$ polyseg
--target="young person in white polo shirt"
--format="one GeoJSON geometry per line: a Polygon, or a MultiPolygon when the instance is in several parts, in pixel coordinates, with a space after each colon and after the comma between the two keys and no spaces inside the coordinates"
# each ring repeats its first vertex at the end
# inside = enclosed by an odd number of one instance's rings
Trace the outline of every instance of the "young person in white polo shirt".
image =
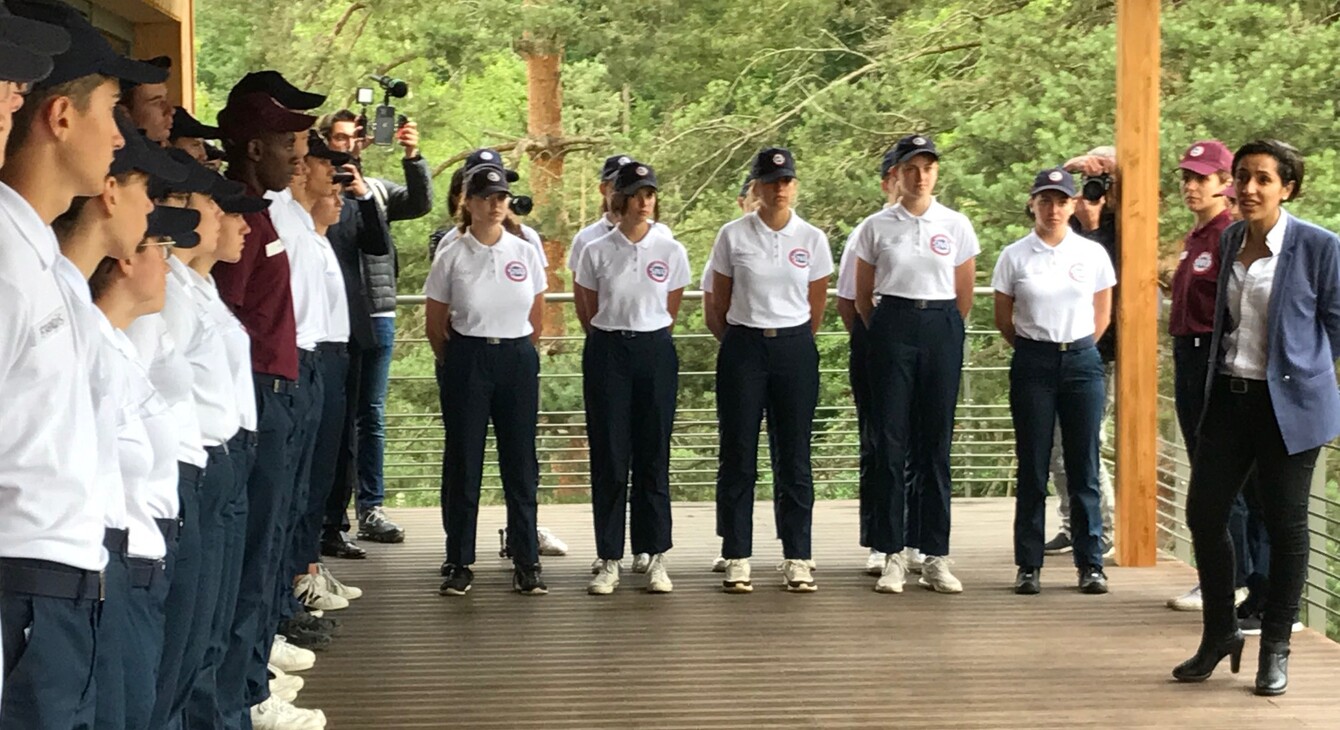
{"type": "Polygon", "coordinates": [[[625,539],[625,514],[632,513],[628,533],[634,554],[649,554],[647,591],[666,594],[672,590],[664,555],[672,546],[669,459],[678,385],[678,357],[670,334],[681,304],[683,289],[691,279],[686,249],[656,227],[658,182],[652,167],[630,160],[614,176],[610,209],[619,216],[618,226],[583,249],[575,273],[575,292],[588,336],[583,353],[583,377],[592,480],[592,498],[599,568],[587,589],[590,594],[609,594],[618,586],[625,539]]]}
{"type": "Polygon", "coordinates": [[[871,216],[860,225],[853,246],[857,261],[855,306],[869,330],[870,419],[875,449],[875,470],[868,490],[870,505],[869,537],[873,548],[888,555],[875,591],[901,594],[908,570],[906,547],[915,548],[925,561],[919,585],[943,593],[961,593],[962,585],[949,569],[950,506],[951,498],[950,452],[963,359],[964,323],[972,304],[978,239],[967,217],[938,203],[932,195],[938,178],[939,153],[930,137],[915,135],[901,139],[884,159],[886,175],[896,176],[902,192],[897,204],[871,216]],[[916,543],[909,543],[905,512],[909,505],[908,465],[916,475],[918,498],[910,506],[918,511],[916,543]]]}
{"type": "Polygon", "coordinates": [[[773,419],[775,441],[774,488],[780,491],[776,513],[785,557],[780,567],[787,590],[805,592],[816,590],[810,564],[813,491],[810,442],[819,386],[818,353],[814,339],[826,305],[827,281],[834,267],[826,234],[801,219],[791,207],[797,188],[794,158],[785,148],[766,148],[757,155],[752,167],[753,187],[759,193],[760,209],[722,227],[712,253],[714,318],[725,327],[717,363],[716,389],[719,415],[720,461],[717,483],[718,524],[723,541],[722,555],[727,562],[723,587],[728,592],[748,592],[753,589],[748,559],[752,551],[752,521],[759,429],[765,409],[773,419]]]}
{"type": "Polygon", "coordinates": [[[1110,322],[1112,294],[1116,279],[1113,263],[1101,245],[1074,232],[1068,225],[1077,201],[1073,175],[1061,168],[1040,171],[1030,192],[1029,207],[1036,224],[1032,233],[1002,250],[993,275],[996,326],[1014,350],[1010,373],[1010,402],[1015,431],[1018,468],[1015,527],[1016,594],[1037,594],[1041,589],[1048,469],[1053,429],[1059,418],[1065,450],[1068,485],[1071,494],[1074,555],[1081,591],[1095,595],[1108,592],[1102,565],[1102,523],[1098,477],[1099,433],[1105,403],[1103,363],[1095,345],[1110,322]]]}
{"type": "Polygon", "coordinates": [[[493,421],[508,512],[508,547],[514,563],[513,588],[524,595],[548,593],[541,575],[537,540],[536,509],[539,472],[536,450],[539,359],[536,347],[542,327],[543,293],[547,287],[543,265],[533,246],[503,229],[511,193],[503,169],[479,165],[465,179],[459,238],[436,256],[426,284],[426,332],[435,356],[445,433],[443,488],[442,500],[447,552],[440,594],[464,595],[472,585],[479,501],[488,423],[493,421]]]}

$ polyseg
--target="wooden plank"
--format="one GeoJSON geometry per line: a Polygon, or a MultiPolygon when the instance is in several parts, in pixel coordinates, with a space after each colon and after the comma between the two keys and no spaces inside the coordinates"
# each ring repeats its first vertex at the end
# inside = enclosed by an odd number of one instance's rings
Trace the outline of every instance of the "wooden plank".
{"type": "Polygon", "coordinates": [[[1157,555],[1157,394],[1158,390],[1157,313],[1159,294],[1157,286],[1159,187],[1159,138],[1160,0],[1117,0],[1117,114],[1116,137],[1120,186],[1120,217],[1121,257],[1119,268],[1117,391],[1116,548],[1121,566],[1154,566],[1157,555]]]}

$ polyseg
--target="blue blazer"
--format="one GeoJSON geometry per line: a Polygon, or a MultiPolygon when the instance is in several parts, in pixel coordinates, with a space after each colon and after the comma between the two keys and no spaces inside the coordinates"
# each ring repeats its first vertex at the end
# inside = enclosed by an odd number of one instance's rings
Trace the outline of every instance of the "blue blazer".
{"type": "MultiPolygon", "coordinates": [[[[1335,233],[1290,216],[1277,262],[1268,308],[1267,385],[1287,452],[1292,455],[1321,446],[1340,436],[1340,389],[1337,385],[1335,361],[1340,358],[1340,240],[1335,233]]],[[[1226,286],[1245,237],[1246,223],[1238,221],[1221,234],[1221,259],[1211,351],[1215,356],[1205,387],[1207,404],[1215,375],[1224,361],[1224,334],[1231,329],[1226,286]]]]}

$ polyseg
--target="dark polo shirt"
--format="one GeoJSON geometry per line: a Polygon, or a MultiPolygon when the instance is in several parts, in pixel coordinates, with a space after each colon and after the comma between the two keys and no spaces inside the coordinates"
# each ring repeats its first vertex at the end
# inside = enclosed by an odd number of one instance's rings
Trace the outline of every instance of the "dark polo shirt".
{"type": "Polygon", "coordinates": [[[1203,226],[1193,230],[1186,236],[1184,247],[1172,281],[1172,304],[1168,329],[1173,336],[1209,335],[1213,332],[1218,275],[1220,270],[1220,237],[1233,221],[1226,209],[1203,226]]]}

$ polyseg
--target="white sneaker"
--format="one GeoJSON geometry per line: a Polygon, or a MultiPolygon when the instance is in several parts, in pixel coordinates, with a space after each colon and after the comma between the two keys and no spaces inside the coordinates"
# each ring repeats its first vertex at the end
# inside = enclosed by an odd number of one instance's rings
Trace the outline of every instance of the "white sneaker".
{"type": "Polygon", "coordinates": [[[865,567],[866,574],[872,576],[881,576],[885,560],[885,554],[877,550],[872,548],[868,555],[865,567]]]}
{"type": "MultiPolygon", "coordinates": [[[[600,572],[605,561],[598,558],[592,561],[591,568],[591,573],[594,575],[600,572]]],[[[620,563],[620,569],[622,569],[621,561],[616,561],[620,563]]]]}
{"type": "Polygon", "coordinates": [[[267,669],[268,673],[273,676],[270,680],[271,691],[274,692],[276,686],[287,689],[291,689],[295,694],[303,689],[305,685],[305,680],[300,676],[293,674],[289,674],[273,664],[268,664],[267,669]]]}
{"type": "Polygon", "coordinates": [[[724,573],[726,570],[727,561],[721,556],[717,556],[713,561],[712,568],[712,572],[720,573],[724,573]]]}
{"type": "Polygon", "coordinates": [[[269,680],[269,689],[272,696],[276,696],[288,703],[295,701],[299,691],[303,685],[303,679],[295,675],[283,675],[282,679],[278,677],[269,680]]]}
{"type": "Polygon", "coordinates": [[[670,593],[673,589],[673,584],[669,578],[664,554],[658,554],[649,557],[647,573],[649,577],[647,591],[655,594],[670,593]]]}
{"type": "Polygon", "coordinates": [[[1240,606],[1247,600],[1250,592],[1248,588],[1244,587],[1235,590],[1235,607],[1240,606]]]}
{"type": "Polygon", "coordinates": [[[809,560],[795,559],[786,559],[777,567],[784,575],[785,589],[791,592],[813,592],[818,589],[812,574],[809,560]]]}
{"type": "Polygon", "coordinates": [[[315,652],[290,644],[284,636],[280,635],[275,637],[269,660],[270,664],[287,673],[311,669],[315,663],[315,652]]]}
{"type": "Polygon", "coordinates": [[[919,585],[939,593],[953,594],[963,592],[962,583],[950,571],[951,560],[946,556],[929,556],[924,559],[922,574],[918,581],[919,585]]]}
{"type": "Polygon", "coordinates": [[[912,573],[922,573],[926,558],[917,548],[907,547],[903,550],[907,570],[912,573]]]}
{"type": "Polygon", "coordinates": [[[1169,608],[1176,611],[1193,612],[1199,612],[1203,610],[1203,599],[1200,586],[1198,584],[1184,594],[1167,600],[1166,605],[1169,608]]]}
{"type": "Polygon", "coordinates": [[[893,553],[887,555],[879,580],[875,584],[874,591],[882,593],[903,593],[907,572],[905,558],[902,553],[893,553]]]}
{"type": "Polygon", "coordinates": [[[620,582],[620,563],[616,560],[603,560],[599,569],[588,585],[588,593],[592,595],[607,595],[613,592],[620,582]]]}
{"type": "Polygon", "coordinates": [[[632,567],[632,572],[638,574],[644,574],[648,572],[651,561],[651,555],[644,553],[639,553],[634,556],[632,567]]]}
{"type": "Polygon", "coordinates": [[[325,581],[316,576],[308,574],[301,577],[294,587],[294,596],[306,607],[325,611],[340,610],[348,607],[349,603],[348,599],[333,594],[326,590],[325,581]]]}
{"type": "Polygon", "coordinates": [[[725,561],[725,577],[723,581],[723,591],[730,593],[747,593],[752,592],[751,572],[748,559],[730,559],[725,561]]]}
{"type": "Polygon", "coordinates": [[[253,730],[323,730],[326,725],[326,718],[323,712],[298,708],[272,694],[266,701],[250,708],[253,730]]]}
{"type": "Polygon", "coordinates": [[[537,531],[539,554],[543,556],[562,556],[567,554],[568,550],[567,544],[560,539],[551,531],[547,528],[539,527],[537,531]]]}
{"type": "Polygon", "coordinates": [[[324,586],[329,593],[349,601],[355,600],[363,596],[363,589],[344,584],[333,576],[331,572],[324,563],[318,563],[318,577],[324,581],[324,586]]]}

